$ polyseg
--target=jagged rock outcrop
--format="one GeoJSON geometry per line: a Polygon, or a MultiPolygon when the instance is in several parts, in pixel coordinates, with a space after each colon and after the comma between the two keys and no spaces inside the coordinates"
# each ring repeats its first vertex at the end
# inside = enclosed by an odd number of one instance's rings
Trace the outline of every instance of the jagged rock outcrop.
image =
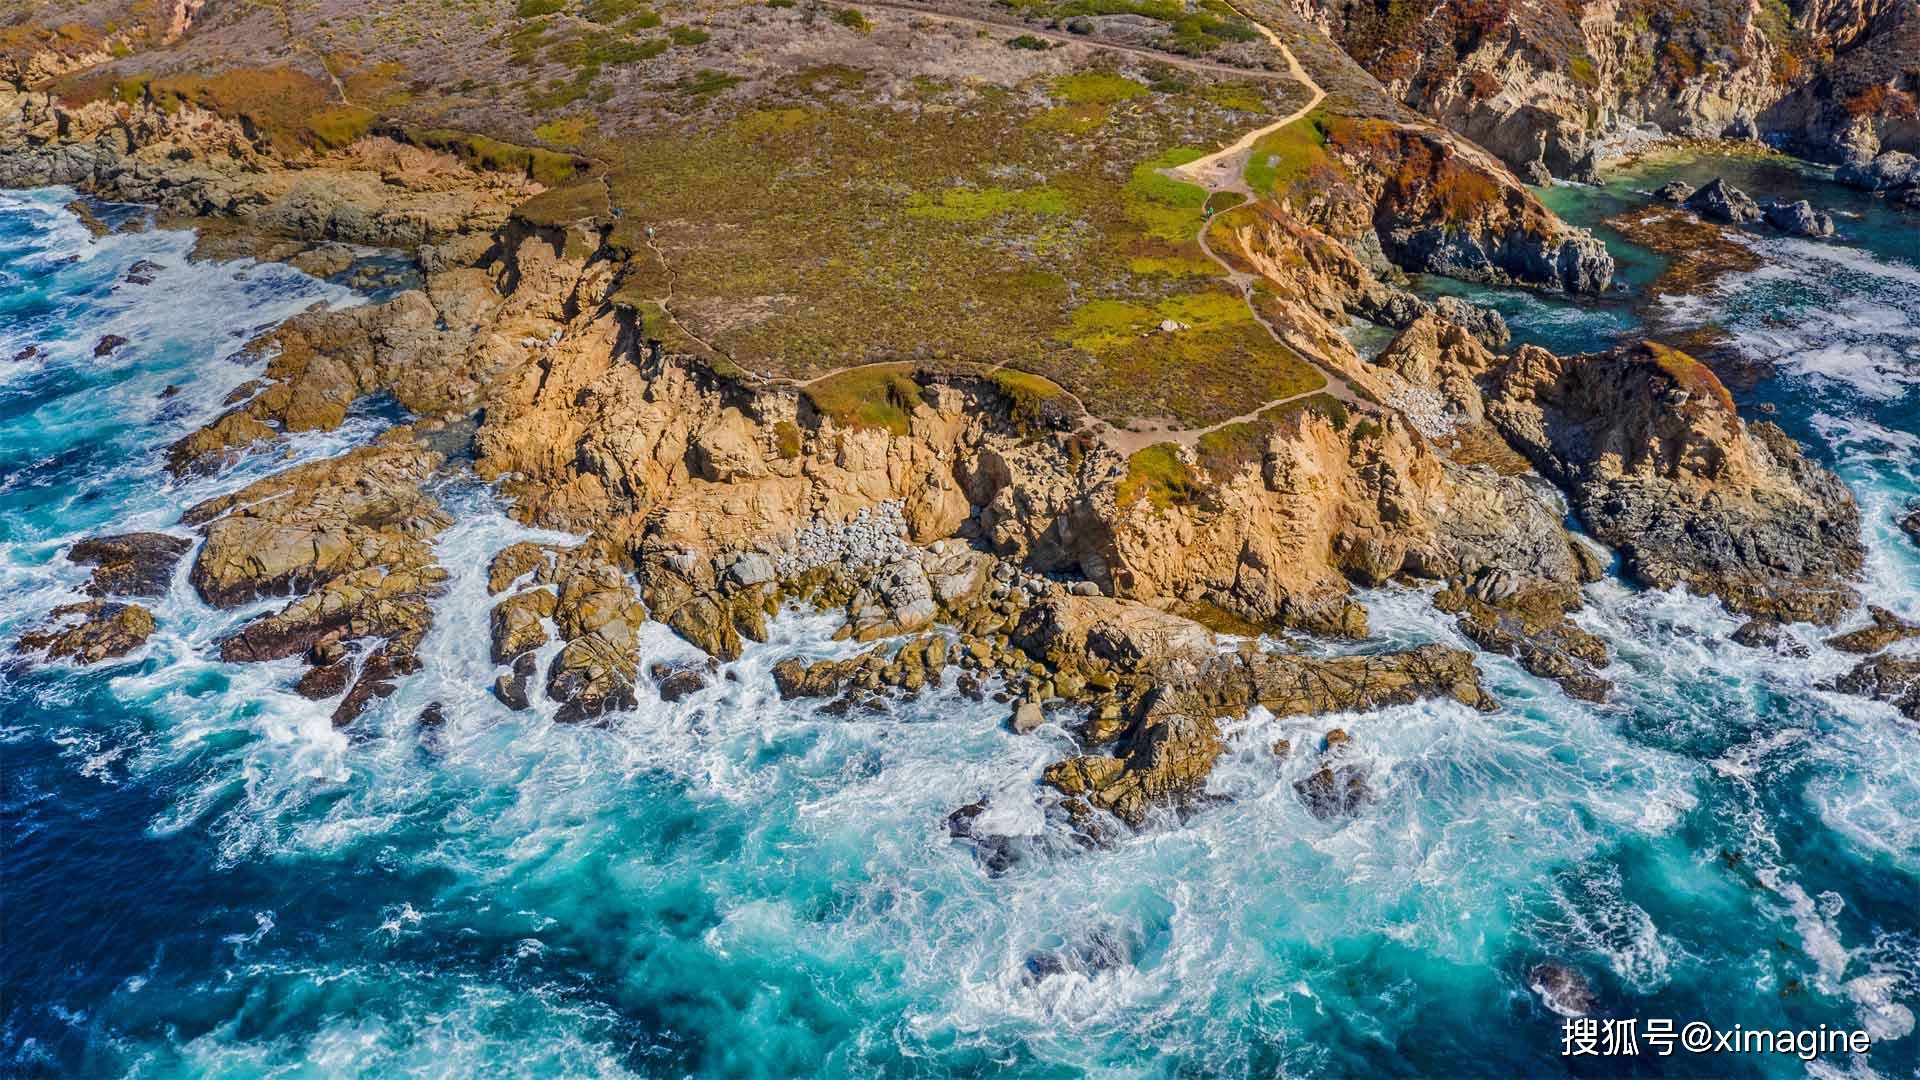
{"type": "Polygon", "coordinates": [[[156,532],[139,532],[90,537],[75,543],[66,554],[71,562],[95,568],[83,590],[93,596],[129,596],[156,597],[164,595],[170,588],[175,567],[193,544],[189,539],[156,532]]]}
{"type": "Polygon", "coordinates": [[[11,150],[0,158],[0,184],[14,187],[68,185],[114,200],[145,203],[172,217],[224,216],[257,232],[300,239],[410,248],[493,231],[505,222],[510,208],[536,189],[522,179],[500,172],[477,172],[450,155],[372,136],[309,161],[289,162],[248,124],[192,106],[101,100],[70,108],[50,93],[0,87],[0,143],[11,150]]]}
{"type": "Polygon", "coordinates": [[[1693,184],[1677,179],[1668,182],[1655,190],[1654,197],[1660,201],[1677,205],[1682,204],[1697,191],[1693,184]]]}
{"type": "Polygon", "coordinates": [[[1920,5],[1910,0],[1795,0],[1780,6],[1692,4],[1653,9],[1593,0],[1565,5],[1482,5],[1450,0],[1431,5],[1386,8],[1353,0],[1303,0],[1294,7],[1328,32],[1383,85],[1388,95],[1472,139],[1536,181],[1552,176],[1590,181],[1598,163],[1664,135],[1698,138],[1763,139],[1827,161],[1895,146],[1912,149],[1920,133],[1915,117],[1916,82],[1911,60],[1920,46],[1920,5]]]}
{"type": "Polygon", "coordinates": [[[1744,424],[1728,392],[1706,366],[1676,350],[1651,342],[1606,353],[1563,358],[1536,348],[1522,348],[1500,372],[1486,412],[1511,442],[1570,493],[1575,509],[1595,537],[1620,549],[1628,574],[1656,588],[1679,584],[1720,598],[1731,610],[1789,621],[1833,622],[1859,602],[1851,584],[1863,560],[1857,507],[1842,481],[1809,460],[1792,440],[1770,423],[1744,424]]]}
{"type": "Polygon", "coordinates": [[[16,653],[36,655],[47,661],[66,661],[86,665],[124,656],[141,647],[157,627],[151,612],[142,605],[96,599],[58,606],[51,610],[42,624],[22,634],[15,646],[16,653]]]}
{"type": "Polygon", "coordinates": [[[391,694],[397,678],[418,669],[417,648],[433,620],[431,602],[448,576],[435,559],[430,541],[452,522],[421,487],[442,459],[398,428],[378,444],[296,467],[188,509],[182,523],[201,528],[206,538],[188,577],[203,599],[219,608],[236,608],[268,596],[296,594],[284,608],[252,619],[219,645],[223,660],[260,661],[303,655],[315,670],[303,688],[322,698],[346,691],[333,714],[336,723],[348,723],[375,698],[391,694]]]}
{"type": "Polygon", "coordinates": [[[1454,583],[1434,597],[1436,609],[1459,615],[1457,624],[1462,633],[1484,650],[1514,657],[1529,673],[1558,682],[1569,695],[1589,701],[1605,701],[1612,685],[1596,672],[1608,664],[1611,654],[1604,640],[1572,624],[1566,616],[1582,606],[1576,584],[1538,585],[1505,595],[1496,580],[1483,579],[1470,588],[1464,583],[1454,583]]]}
{"type": "Polygon", "coordinates": [[[1185,680],[1151,691],[1142,700],[1111,755],[1080,755],[1048,766],[1044,780],[1072,800],[1111,813],[1134,828],[1144,824],[1151,807],[1192,805],[1201,798],[1206,780],[1224,747],[1218,718],[1239,715],[1256,703],[1280,717],[1372,709],[1445,696],[1475,708],[1490,709],[1496,705],[1481,687],[1470,655],[1433,644],[1400,652],[1328,658],[1313,658],[1269,653],[1250,647],[1205,661],[1185,680]]]}
{"type": "Polygon", "coordinates": [[[1711,220],[1729,224],[1741,224],[1761,220],[1762,210],[1747,194],[1717,176],[1683,200],[1679,205],[1711,220]]]}
{"type": "MultiPolygon", "coordinates": [[[[1485,282],[1529,285],[1582,293],[1604,292],[1611,280],[1615,262],[1599,239],[1558,219],[1498,163],[1442,132],[1379,120],[1358,120],[1336,124],[1328,130],[1327,151],[1343,164],[1360,206],[1371,206],[1370,223],[1388,257],[1399,267],[1485,282]]],[[[1337,218],[1352,209],[1333,210],[1335,199],[1316,222],[1338,237],[1352,234],[1337,218]]]]}

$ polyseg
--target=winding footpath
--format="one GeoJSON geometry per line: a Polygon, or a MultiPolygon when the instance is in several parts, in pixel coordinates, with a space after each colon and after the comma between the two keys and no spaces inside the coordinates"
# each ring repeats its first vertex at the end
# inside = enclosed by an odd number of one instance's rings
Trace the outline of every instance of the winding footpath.
{"type": "MultiPolygon", "coordinates": [[[[1249,132],[1228,146],[1180,166],[1158,170],[1168,177],[1203,188],[1209,193],[1231,192],[1252,198],[1258,197],[1244,179],[1246,163],[1257,141],[1309,116],[1327,95],[1300,63],[1292,50],[1269,28],[1227,0],[1229,6],[1259,32],[1285,59],[1285,73],[1242,68],[1176,56],[1145,47],[1090,40],[1083,36],[1036,29],[1019,22],[945,13],[891,0],[854,0],[849,7],[909,14],[952,23],[1011,30],[1085,48],[1140,56],[1176,67],[1235,76],[1296,81],[1309,92],[1306,103],[1275,121],[1249,132]]],[[[1125,457],[1159,442],[1191,446],[1206,435],[1237,424],[1253,422],[1270,409],[1324,393],[1360,409],[1371,408],[1342,376],[1304,350],[1294,347],[1260,310],[1253,295],[1257,276],[1238,268],[1213,249],[1207,238],[1211,220],[1203,222],[1194,239],[1239,291],[1250,312],[1278,347],[1311,364],[1324,378],[1323,385],[1298,393],[1261,402],[1243,414],[1203,427],[1169,428],[1143,423],[1129,430],[1098,423],[1078,396],[1064,386],[1060,392],[1075,403],[1084,418],[1080,430],[1096,424],[1095,436],[1125,457]]],[[[672,272],[665,255],[649,238],[647,243],[668,275],[669,296],[655,301],[682,332],[717,355],[728,355],[691,332],[666,305],[672,293],[672,272]]],[[[803,380],[772,378],[765,381],[804,389],[849,372],[891,365],[895,360],[843,366],[803,380]]],[[[1006,366],[996,363],[981,370],[987,375],[1006,366]]]]}
{"type": "MultiPolygon", "coordinates": [[[[1262,402],[1241,415],[1203,427],[1178,429],[1146,427],[1138,430],[1113,430],[1104,436],[1108,444],[1128,455],[1153,444],[1168,442],[1191,446],[1204,436],[1233,425],[1251,422],[1270,409],[1323,393],[1361,409],[1370,407],[1354,392],[1346,378],[1306,352],[1291,345],[1261,311],[1253,296],[1257,276],[1238,268],[1213,249],[1207,237],[1213,221],[1209,217],[1196,232],[1195,242],[1223,271],[1240,293],[1253,317],[1279,347],[1311,364],[1326,380],[1322,387],[1262,402]]],[[[1289,76],[1307,89],[1310,97],[1304,105],[1273,123],[1251,131],[1227,147],[1186,164],[1160,170],[1164,176],[1201,187],[1209,193],[1232,192],[1251,198],[1265,197],[1251,190],[1245,179],[1247,160],[1259,140],[1307,117],[1327,97],[1324,90],[1299,63],[1294,53],[1271,29],[1229,2],[1228,6],[1257,29],[1286,60],[1289,76]]]]}

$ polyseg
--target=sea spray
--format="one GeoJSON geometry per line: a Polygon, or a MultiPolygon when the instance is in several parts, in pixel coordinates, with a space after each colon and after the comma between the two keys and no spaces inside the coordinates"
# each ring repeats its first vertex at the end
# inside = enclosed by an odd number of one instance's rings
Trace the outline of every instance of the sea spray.
{"type": "MultiPolygon", "coordinates": [[[[161,629],[138,655],[102,669],[1,672],[7,838],[5,984],[15,988],[0,1043],[9,1069],[154,1076],[430,1072],[479,1075],[1124,1074],[1128,1076],[1557,1072],[1560,1019],[1531,991],[1530,969],[1547,960],[1581,971],[1609,1015],[1700,1017],[1755,1026],[1868,1025],[1884,1039],[1871,1063],[1884,1076],[1913,1071],[1915,1037],[1898,1033],[1920,994],[1913,885],[1920,868],[1920,736],[1883,706],[1818,689],[1851,662],[1809,627],[1787,629],[1804,661],[1733,644],[1737,621],[1708,599],[1599,582],[1576,619],[1615,649],[1613,703],[1585,705],[1499,655],[1478,658],[1502,710],[1487,715],[1446,702],[1302,719],[1231,718],[1209,805],[1086,850],[1049,808],[1041,769],[1074,749],[1068,712],[1026,737],[1006,730],[1007,706],[943,689],[840,718],[778,696],[769,672],[780,658],[853,656],[832,615],[794,608],[701,690],[670,704],[643,682],[637,708],[592,727],[557,724],[550,701],[513,713],[490,695],[485,560],[512,540],[574,541],[517,524],[484,485],[454,473],[433,490],[457,521],[435,543],[451,578],[421,652],[426,668],[346,730],[291,690],[296,663],[220,664],[216,642],[273,600],[225,613],[202,605],[181,574],[154,607],[161,629]],[[1337,726],[1373,797],[1352,819],[1316,820],[1295,792],[1337,726]],[[949,811],[985,798],[994,829],[1031,840],[999,875],[945,829],[949,811]]],[[[0,341],[52,347],[0,375],[0,641],[73,592],[85,574],[60,556],[73,538],[110,528],[177,528],[179,509],[285,466],[279,446],[218,477],[166,480],[157,449],[208,418],[249,370],[227,359],[268,321],[350,295],[277,266],[185,262],[186,235],[158,232],[93,240],[59,209],[71,193],[41,192],[0,203],[10,260],[43,315],[0,317],[0,341]],[[192,268],[196,320],[114,285],[140,256],[192,268]],[[99,364],[91,347],[107,331],[130,341],[99,364]]],[[[1781,362],[1780,416],[1848,479],[1867,515],[1869,593],[1898,612],[1920,614],[1920,557],[1887,516],[1915,492],[1913,400],[1781,362]]],[[[1420,590],[1393,586],[1362,593],[1376,637],[1316,651],[1466,641],[1420,590]]],[[[383,419],[365,410],[339,432],[287,440],[297,459],[329,455],[372,436],[383,419]]],[[[639,662],[699,660],[691,646],[650,623],[639,662]]],[[[1756,1061],[1759,1072],[1799,1076],[1798,1062],[1756,1061]]]]}

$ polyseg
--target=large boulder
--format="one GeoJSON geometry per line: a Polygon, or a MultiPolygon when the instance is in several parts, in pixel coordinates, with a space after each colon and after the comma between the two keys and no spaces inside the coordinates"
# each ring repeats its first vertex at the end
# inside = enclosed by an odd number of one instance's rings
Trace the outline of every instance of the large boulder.
{"type": "Polygon", "coordinates": [[[1790,203],[1781,201],[1769,202],[1764,209],[1764,216],[1767,223],[1784,232],[1799,236],[1821,239],[1833,237],[1836,226],[1831,215],[1814,209],[1807,200],[1799,200],[1790,203]]]}
{"type": "Polygon", "coordinates": [[[1762,216],[1761,208],[1745,193],[1729,184],[1722,178],[1717,177],[1681,201],[1680,205],[1708,219],[1729,224],[1742,224],[1760,220],[1762,216]]]}
{"type": "Polygon", "coordinates": [[[95,567],[83,590],[94,596],[132,596],[157,597],[165,594],[170,588],[175,567],[192,545],[190,539],[157,532],[138,532],[90,537],[77,542],[68,551],[67,558],[74,563],[95,567]]]}
{"type": "Polygon", "coordinates": [[[1920,159],[1902,151],[1890,150],[1871,158],[1858,158],[1841,165],[1836,172],[1836,178],[1839,182],[1870,191],[1883,192],[1920,187],[1920,159]]]}
{"type": "Polygon", "coordinates": [[[47,661],[64,660],[80,664],[92,664],[126,655],[143,645],[156,627],[150,611],[143,606],[96,599],[55,607],[42,625],[21,635],[15,650],[23,654],[42,654],[47,661]]]}

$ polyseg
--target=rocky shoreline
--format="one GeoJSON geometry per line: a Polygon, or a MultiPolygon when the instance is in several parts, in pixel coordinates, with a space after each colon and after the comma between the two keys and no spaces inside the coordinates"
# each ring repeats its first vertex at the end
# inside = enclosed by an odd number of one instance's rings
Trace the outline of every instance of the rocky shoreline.
{"type": "MultiPolygon", "coordinates": [[[[778,665],[779,692],[844,714],[939,685],[1004,701],[1015,730],[1062,723],[1080,750],[1046,768],[1045,783],[1086,842],[1199,806],[1223,743],[1218,722],[1258,705],[1281,717],[1364,711],[1436,697],[1490,710],[1471,653],[1439,646],[1325,657],[1294,654],[1256,635],[1287,630],[1358,641],[1368,630],[1353,589],[1396,581],[1427,586],[1469,639],[1590,701],[1607,696],[1607,644],[1568,620],[1616,550],[1632,580],[1707,594],[1760,623],[1839,623],[1859,607],[1859,511],[1844,486],[1771,425],[1745,422],[1711,370],[1657,342],[1569,358],[1529,346],[1505,354],[1505,325],[1463,304],[1429,309],[1276,206],[1235,234],[1234,259],[1270,283],[1312,356],[1351,382],[1353,401],[1320,394],[1201,439],[1122,455],[1060,388],[1018,382],[993,369],[900,364],[882,370],[884,416],[845,411],[811,386],[754,378],[709,358],[664,348],[664,331],[620,294],[625,235],[585,185],[552,191],[375,135],[297,167],[262,153],[230,119],[135,110],[63,113],[35,94],[0,92],[15,150],[0,156],[0,183],[70,184],[186,217],[220,217],[300,252],[346,241],[413,250],[423,283],[381,303],[301,314],[248,345],[265,372],[234,390],[228,410],[164,451],[174,474],[216,472],[288,433],[336,429],[357,401],[387,394],[414,417],[370,445],[283,471],[183,513],[199,544],[161,534],[93,538],[68,554],[95,567],[90,602],[60,607],[18,649],[83,663],[130,655],[154,628],[150,610],[120,598],[162,593],[191,548],[190,585],[221,609],[287,596],[218,645],[229,662],[304,658],[298,689],[348,725],[413,671],[447,576],[431,543],[452,521],[429,492],[434,477],[469,469],[512,503],[516,518],[581,536],[575,547],[516,544],[492,556],[494,695],[515,710],[547,699],[561,722],[587,722],[633,706],[646,683],[662,696],[690,693],[713,675],[700,664],[641,671],[638,630],[654,620],[724,663],[791,602],[845,612],[845,634],[875,647],[850,660],[778,665]],[[1372,362],[1341,342],[1336,329],[1358,310],[1385,311],[1401,332],[1372,362]],[[1563,525],[1568,504],[1586,532],[1563,525]]],[[[1588,246],[1538,228],[1531,203],[1513,203],[1538,245],[1499,254],[1577,291],[1605,283],[1588,246]]],[[[1351,813],[1366,802],[1366,780],[1330,740],[1327,759],[1299,794],[1318,817],[1351,813]]],[[[1913,705],[1914,675],[1880,643],[1838,689],[1913,705]]],[[[1007,845],[958,817],[953,828],[998,861],[1007,845]]]]}

